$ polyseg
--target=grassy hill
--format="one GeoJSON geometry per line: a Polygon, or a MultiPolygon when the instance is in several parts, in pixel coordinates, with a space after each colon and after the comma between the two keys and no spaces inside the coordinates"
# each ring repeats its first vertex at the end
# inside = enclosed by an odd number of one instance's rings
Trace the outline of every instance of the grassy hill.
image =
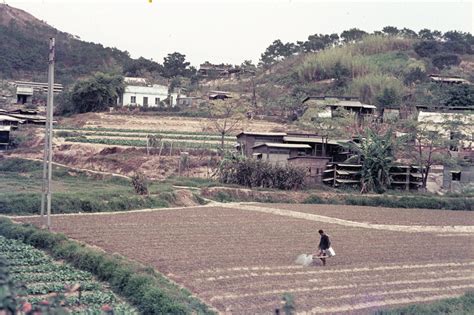
{"type": "Polygon", "coordinates": [[[5,4],[0,4],[0,78],[7,79],[21,79],[46,80],[48,48],[48,40],[51,36],[56,38],[56,75],[58,82],[65,84],[73,82],[76,78],[85,76],[97,71],[110,71],[122,72],[124,68],[129,68],[139,61],[143,62],[143,58],[136,60],[130,58],[129,53],[115,48],[105,47],[100,44],[85,42],[70,34],[58,30],[22,10],[14,8],[5,4]]]}
{"type": "Polygon", "coordinates": [[[265,67],[260,66],[253,84],[250,79],[220,80],[215,83],[219,88],[241,93],[250,98],[254,83],[257,97],[258,111],[264,113],[272,113],[276,115],[282,115],[298,107],[305,96],[340,95],[349,95],[359,97],[363,102],[379,106],[410,107],[417,105],[449,105],[453,103],[451,94],[463,94],[465,101],[474,97],[472,87],[464,87],[460,90],[434,83],[429,80],[429,74],[458,76],[474,82],[474,60],[472,35],[464,34],[462,39],[449,39],[427,40],[417,37],[407,37],[382,34],[374,34],[363,37],[360,41],[347,43],[343,42],[328,48],[315,52],[294,54],[265,67]]]}

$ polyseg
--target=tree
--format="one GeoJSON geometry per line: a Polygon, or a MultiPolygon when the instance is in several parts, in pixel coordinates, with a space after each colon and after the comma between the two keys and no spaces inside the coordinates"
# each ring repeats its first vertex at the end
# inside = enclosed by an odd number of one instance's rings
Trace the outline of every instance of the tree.
{"type": "Polygon", "coordinates": [[[142,57],[135,60],[132,60],[125,65],[124,70],[125,75],[135,77],[148,77],[146,76],[157,77],[163,73],[163,66],[155,62],[142,57]]]}
{"type": "Polygon", "coordinates": [[[382,29],[382,32],[390,36],[394,36],[398,35],[400,31],[397,27],[391,26],[387,26],[382,29]]]}
{"type": "Polygon", "coordinates": [[[415,164],[419,166],[422,178],[422,188],[426,189],[428,179],[432,166],[436,164],[449,165],[458,164],[459,162],[453,154],[450,149],[457,151],[457,148],[462,141],[472,136],[472,127],[474,124],[472,117],[459,114],[446,114],[441,117],[429,117],[425,118],[421,121],[413,120],[404,122],[404,128],[407,132],[405,136],[401,138],[406,150],[403,151],[406,158],[411,159],[415,164]]]}
{"type": "Polygon", "coordinates": [[[240,69],[245,73],[255,73],[257,69],[257,68],[253,63],[251,60],[246,60],[240,65],[240,69]]]}
{"type": "Polygon", "coordinates": [[[436,30],[432,31],[428,29],[425,28],[425,29],[420,30],[418,34],[419,37],[424,40],[438,40],[442,37],[442,33],[441,32],[436,30]]]}
{"type": "Polygon", "coordinates": [[[264,66],[270,66],[277,61],[281,60],[294,54],[297,50],[297,46],[293,43],[286,43],[284,44],[281,40],[277,39],[269,46],[267,48],[264,53],[261,54],[260,64],[264,66]]]}
{"type": "Polygon", "coordinates": [[[177,52],[173,53],[164,58],[163,67],[163,76],[167,78],[172,78],[178,76],[190,77],[193,73],[192,72],[192,68],[188,68],[190,63],[186,61],[186,56],[177,52]]]}
{"type": "Polygon", "coordinates": [[[109,106],[116,105],[117,103],[117,99],[123,94],[124,88],[124,84],[123,77],[119,75],[108,74],[104,73],[96,73],[94,76],[88,79],[77,82],[72,89],[71,95],[71,99],[73,106],[73,112],[78,113],[94,112],[107,110],[109,106]]]}
{"type": "Polygon", "coordinates": [[[352,42],[360,40],[365,36],[367,35],[367,32],[364,31],[357,28],[353,28],[349,30],[347,30],[342,32],[340,36],[343,40],[344,42],[349,43],[347,42],[352,42]]]}
{"type": "Polygon", "coordinates": [[[248,106],[244,106],[240,100],[236,99],[229,99],[225,100],[217,100],[209,102],[207,110],[209,117],[208,128],[215,132],[219,133],[221,136],[221,157],[224,157],[225,151],[225,138],[226,136],[239,128],[245,117],[248,106]]]}
{"type": "Polygon", "coordinates": [[[473,104],[474,96],[474,86],[465,84],[459,84],[461,85],[456,85],[448,87],[444,90],[444,96],[442,101],[443,105],[453,107],[470,107],[474,108],[473,104]]]}
{"type": "Polygon", "coordinates": [[[402,28],[404,29],[400,30],[400,35],[405,38],[417,38],[418,36],[416,32],[412,30],[407,28],[402,28]]]}
{"type": "Polygon", "coordinates": [[[353,143],[349,146],[359,157],[362,163],[362,168],[360,172],[361,178],[361,193],[365,193],[374,191],[378,193],[382,193],[387,189],[391,181],[390,174],[390,169],[393,164],[394,158],[394,149],[393,132],[389,129],[384,135],[370,129],[367,129],[364,138],[358,143],[353,143]]]}
{"type": "Polygon", "coordinates": [[[417,83],[425,81],[427,79],[427,75],[425,71],[423,71],[420,67],[416,67],[411,69],[406,73],[404,75],[404,82],[407,86],[413,83],[417,83]]]}
{"type": "Polygon", "coordinates": [[[414,49],[417,54],[421,57],[430,57],[439,53],[441,49],[441,48],[440,44],[436,41],[432,40],[427,40],[429,41],[422,41],[414,45],[414,49]]]}
{"type": "Polygon", "coordinates": [[[338,34],[333,33],[335,34],[326,35],[320,34],[316,34],[308,36],[308,40],[304,42],[299,42],[297,43],[301,50],[305,52],[316,52],[336,44],[339,42],[339,38],[338,34]]]}
{"type": "Polygon", "coordinates": [[[382,94],[381,94],[376,97],[376,104],[378,107],[381,119],[383,116],[385,108],[392,107],[399,107],[401,102],[401,97],[397,93],[397,91],[393,88],[389,88],[385,87],[383,90],[382,94]]]}

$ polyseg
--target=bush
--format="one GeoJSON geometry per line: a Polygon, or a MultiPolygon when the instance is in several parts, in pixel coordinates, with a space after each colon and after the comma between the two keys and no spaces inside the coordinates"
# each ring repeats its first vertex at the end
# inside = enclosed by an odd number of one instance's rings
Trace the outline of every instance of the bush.
{"type": "Polygon", "coordinates": [[[16,225],[6,218],[0,218],[0,234],[8,238],[20,240],[31,245],[49,252],[57,259],[62,259],[79,269],[86,270],[97,276],[100,280],[108,282],[116,293],[125,297],[144,314],[215,314],[208,307],[191,296],[189,292],[171,283],[159,274],[154,272],[150,273],[141,266],[122,258],[94,250],[71,240],[60,234],[54,234],[45,230],[40,230],[30,225],[16,225]]]}
{"type": "Polygon", "coordinates": [[[440,43],[437,43],[439,42],[432,40],[434,41],[422,41],[414,45],[414,49],[417,54],[421,57],[430,57],[440,52],[441,48],[440,43]]]}
{"type": "Polygon", "coordinates": [[[148,184],[146,179],[144,175],[140,173],[136,173],[132,178],[132,184],[136,193],[140,195],[148,195],[148,184]]]}
{"type": "Polygon", "coordinates": [[[274,165],[264,161],[253,159],[233,159],[231,160],[224,160],[218,170],[219,179],[222,183],[231,184],[235,184],[250,187],[273,188],[287,190],[302,188],[305,176],[305,171],[302,169],[288,165],[282,166],[274,165]]]}
{"type": "Polygon", "coordinates": [[[440,54],[433,57],[432,61],[433,65],[437,67],[439,69],[441,69],[452,66],[458,66],[461,62],[461,60],[459,56],[455,54],[451,54],[447,53],[445,54],[440,54]]]}

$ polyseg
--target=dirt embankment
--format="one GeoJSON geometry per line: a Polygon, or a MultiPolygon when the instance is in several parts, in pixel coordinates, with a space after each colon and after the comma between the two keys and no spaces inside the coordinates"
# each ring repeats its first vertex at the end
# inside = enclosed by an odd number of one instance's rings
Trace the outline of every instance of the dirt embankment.
{"type": "MultiPolygon", "coordinates": [[[[138,172],[142,173],[148,178],[154,180],[164,179],[171,176],[177,176],[179,175],[197,177],[204,177],[213,172],[211,166],[215,164],[214,157],[213,159],[203,156],[190,156],[188,159],[188,167],[182,167],[180,173],[180,158],[176,155],[163,154],[162,156],[154,155],[146,155],[146,149],[128,148],[91,145],[83,144],[62,144],[55,147],[53,158],[54,161],[71,167],[131,176],[138,172]]],[[[42,158],[41,152],[20,152],[11,154],[12,157],[16,156],[26,158],[42,158]]]]}

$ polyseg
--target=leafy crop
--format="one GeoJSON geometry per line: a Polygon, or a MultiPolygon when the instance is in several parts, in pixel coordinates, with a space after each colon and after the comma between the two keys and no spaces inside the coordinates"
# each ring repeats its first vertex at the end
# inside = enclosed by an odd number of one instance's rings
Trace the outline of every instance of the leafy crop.
{"type": "MultiPolygon", "coordinates": [[[[119,300],[115,295],[94,279],[91,273],[84,271],[78,270],[68,265],[57,263],[44,253],[31,246],[17,240],[12,240],[0,236],[0,258],[6,261],[8,266],[9,281],[22,290],[12,296],[14,303],[9,303],[17,308],[28,303],[34,309],[42,310],[48,313],[51,307],[57,311],[56,307],[61,308],[62,314],[71,311],[75,314],[103,314],[101,307],[106,304],[129,314],[138,313],[131,306],[119,300]],[[46,304],[49,310],[44,310],[46,304]]],[[[5,297],[0,296],[0,300],[5,301],[5,297]]]]}

